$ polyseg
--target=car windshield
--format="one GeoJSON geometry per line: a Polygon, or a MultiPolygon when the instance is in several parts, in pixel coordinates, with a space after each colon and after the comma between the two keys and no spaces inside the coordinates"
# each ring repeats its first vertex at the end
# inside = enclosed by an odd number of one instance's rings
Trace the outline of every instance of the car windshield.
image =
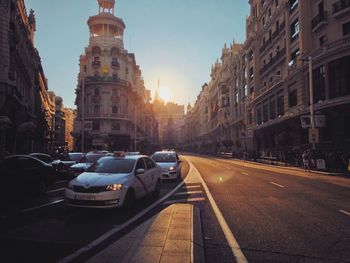
{"type": "Polygon", "coordinates": [[[172,153],[157,153],[159,154],[154,154],[152,157],[152,158],[154,161],[159,163],[164,162],[176,162],[176,158],[174,154],[172,153]]]}
{"type": "Polygon", "coordinates": [[[89,163],[94,163],[102,157],[106,155],[103,154],[90,154],[86,155],[86,162],[89,163]]]}
{"type": "Polygon", "coordinates": [[[34,155],[30,155],[38,159],[47,163],[49,163],[53,161],[51,157],[46,155],[36,154],[32,154],[34,155]]]}
{"type": "Polygon", "coordinates": [[[107,158],[102,158],[97,161],[93,166],[88,169],[88,172],[113,173],[128,173],[132,172],[135,162],[135,160],[131,159],[122,159],[110,157],[105,157],[107,158]]]}
{"type": "Polygon", "coordinates": [[[82,160],[83,156],[83,154],[81,153],[69,153],[69,158],[71,161],[75,161],[78,162],[82,160]]]}

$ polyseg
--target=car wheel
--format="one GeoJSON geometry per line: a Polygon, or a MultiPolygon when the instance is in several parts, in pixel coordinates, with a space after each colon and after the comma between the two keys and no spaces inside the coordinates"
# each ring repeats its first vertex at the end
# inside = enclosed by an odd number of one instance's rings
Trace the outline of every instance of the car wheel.
{"type": "Polygon", "coordinates": [[[133,189],[129,189],[126,195],[124,202],[123,207],[128,209],[131,208],[134,204],[136,199],[135,194],[133,189]]]}
{"type": "Polygon", "coordinates": [[[159,197],[161,189],[161,181],[162,180],[158,179],[156,184],[154,192],[152,193],[154,197],[159,197]]]}

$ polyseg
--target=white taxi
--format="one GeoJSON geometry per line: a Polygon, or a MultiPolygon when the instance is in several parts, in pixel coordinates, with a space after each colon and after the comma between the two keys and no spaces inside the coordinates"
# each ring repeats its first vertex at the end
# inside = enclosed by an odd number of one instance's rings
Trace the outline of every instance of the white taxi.
{"type": "Polygon", "coordinates": [[[149,194],[156,196],[160,195],[161,185],[161,179],[162,169],[151,159],[147,156],[139,155],[129,155],[127,156],[107,156],[100,159],[92,166],[88,170],[69,182],[65,190],[65,198],[67,206],[82,207],[101,208],[130,207],[134,204],[135,200],[149,194]]]}

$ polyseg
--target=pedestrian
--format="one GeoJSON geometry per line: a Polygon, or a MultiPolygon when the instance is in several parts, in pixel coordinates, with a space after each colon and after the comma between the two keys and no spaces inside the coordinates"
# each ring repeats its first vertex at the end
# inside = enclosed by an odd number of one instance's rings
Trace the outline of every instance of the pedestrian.
{"type": "Polygon", "coordinates": [[[305,170],[306,171],[310,171],[309,157],[307,151],[304,151],[302,154],[303,166],[305,170]]]}

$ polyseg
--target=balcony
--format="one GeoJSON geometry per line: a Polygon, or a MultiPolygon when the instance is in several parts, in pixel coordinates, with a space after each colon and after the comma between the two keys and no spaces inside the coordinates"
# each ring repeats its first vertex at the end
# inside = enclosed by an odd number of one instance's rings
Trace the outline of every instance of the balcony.
{"type": "Polygon", "coordinates": [[[285,52],[286,50],[284,47],[282,50],[278,51],[274,57],[266,64],[262,67],[260,71],[260,75],[262,75],[268,71],[268,69],[269,69],[274,65],[284,56],[285,56],[285,52]]]}
{"type": "Polygon", "coordinates": [[[108,77],[100,76],[88,76],[90,77],[86,77],[86,79],[85,79],[87,83],[91,82],[95,83],[96,82],[110,82],[117,83],[121,85],[129,87],[131,85],[128,81],[121,79],[116,76],[106,76],[108,77]]]}
{"type": "Polygon", "coordinates": [[[92,102],[95,103],[100,103],[101,99],[100,95],[95,95],[93,96],[92,97],[92,102]]]}
{"type": "Polygon", "coordinates": [[[120,69],[120,65],[118,61],[112,61],[111,63],[111,67],[116,69],[120,69]]]}
{"type": "Polygon", "coordinates": [[[311,27],[313,32],[317,31],[322,26],[327,24],[327,12],[325,11],[322,13],[320,13],[312,19],[311,23],[311,27]]]}
{"type": "Polygon", "coordinates": [[[111,96],[111,101],[114,103],[119,103],[120,101],[120,97],[118,96],[113,96],[115,95],[111,96]]]}
{"type": "Polygon", "coordinates": [[[98,60],[92,62],[92,66],[95,68],[99,68],[101,66],[101,62],[98,60]]]}
{"type": "Polygon", "coordinates": [[[346,13],[350,11],[350,0],[340,0],[333,4],[333,16],[335,17],[339,17],[346,13]]]}
{"type": "Polygon", "coordinates": [[[337,53],[339,49],[349,48],[350,42],[350,35],[346,35],[336,40],[325,44],[321,47],[313,51],[310,55],[314,58],[320,57],[333,51],[337,51],[337,53]]]}

